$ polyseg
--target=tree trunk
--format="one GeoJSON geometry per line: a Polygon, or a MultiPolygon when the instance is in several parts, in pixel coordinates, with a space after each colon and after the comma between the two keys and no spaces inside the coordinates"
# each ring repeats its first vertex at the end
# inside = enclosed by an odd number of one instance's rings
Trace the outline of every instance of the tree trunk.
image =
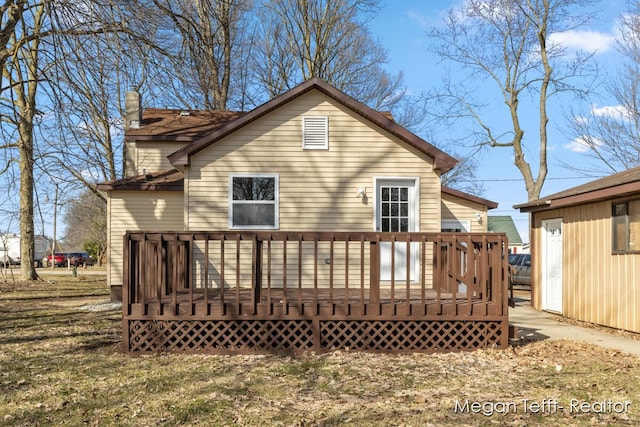
{"type": "Polygon", "coordinates": [[[19,151],[20,155],[20,224],[21,246],[21,272],[22,280],[35,280],[38,278],[34,264],[34,216],[33,191],[34,187],[33,164],[33,149],[32,130],[23,133],[23,128],[30,128],[29,124],[23,123],[20,127],[21,139],[19,151]]]}

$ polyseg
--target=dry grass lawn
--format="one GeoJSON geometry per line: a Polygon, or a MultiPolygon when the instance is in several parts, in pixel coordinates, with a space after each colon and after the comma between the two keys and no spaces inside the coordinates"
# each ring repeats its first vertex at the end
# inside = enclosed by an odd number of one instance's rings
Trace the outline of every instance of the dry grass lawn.
{"type": "Polygon", "coordinates": [[[640,358],[571,341],[527,343],[504,351],[486,350],[469,353],[388,355],[342,352],[319,355],[310,354],[299,357],[276,356],[243,356],[159,355],[132,357],[119,352],[121,311],[90,312],[82,307],[109,299],[105,276],[51,277],[54,282],[0,284],[0,425],[37,426],[41,425],[214,426],[344,426],[578,425],[640,425],[640,358]]]}

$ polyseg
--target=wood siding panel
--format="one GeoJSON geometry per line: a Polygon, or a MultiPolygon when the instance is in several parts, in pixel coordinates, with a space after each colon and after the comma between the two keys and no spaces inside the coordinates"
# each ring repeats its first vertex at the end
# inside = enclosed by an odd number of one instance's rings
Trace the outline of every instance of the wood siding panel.
{"type": "Polygon", "coordinates": [[[109,221],[108,228],[109,249],[108,260],[108,282],[110,286],[122,285],[123,281],[122,273],[123,265],[123,237],[127,230],[184,230],[183,199],[182,192],[155,191],[151,192],[137,191],[129,191],[127,192],[111,192],[108,201],[109,221]]]}
{"type": "Polygon", "coordinates": [[[487,210],[485,206],[448,194],[442,194],[441,220],[448,220],[469,221],[471,225],[469,232],[487,232],[487,210]],[[482,221],[478,222],[476,218],[476,213],[480,213],[482,216],[482,221]]]}
{"type": "Polygon", "coordinates": [[[612,254],[612,243],[611,200],[533,214],[532,275],[532,305],[539,310],[542,306],[541,293],[542,228],[541,223],[542,219],[563,218],[563,315],[584,321],[636,332],[640,332],[640,254],[612,254]]]}

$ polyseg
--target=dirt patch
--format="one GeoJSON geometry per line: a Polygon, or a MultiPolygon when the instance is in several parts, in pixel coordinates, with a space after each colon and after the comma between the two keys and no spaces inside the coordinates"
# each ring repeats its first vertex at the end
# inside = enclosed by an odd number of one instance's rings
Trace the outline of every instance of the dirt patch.
{"type": "Polygon", "coordinates": [[[27,284],[9,289],[0,286],[0,425],[37,425],[226,426],[423,426],[556,425],[571,426],[640,425],[640,357],[577,342],[561,341],[525,343],[502,351],[488,349],[463,353],[390,355],[341,351],[319,355],[310,353],[296,357],[272,355],[223,356],[163,354],[131,357],[120,352],[121,314],[116,310],[79,310],[79,307],[101,307],[110,293],[105,283],[61,282],[54,284],[27,284]]]}

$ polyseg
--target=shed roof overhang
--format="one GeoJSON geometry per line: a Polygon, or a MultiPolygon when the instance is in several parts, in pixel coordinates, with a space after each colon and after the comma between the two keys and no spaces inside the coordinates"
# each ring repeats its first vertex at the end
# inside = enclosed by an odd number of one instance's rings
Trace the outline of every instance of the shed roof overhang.
{"type": "Polygon", "coordinates": [[[557,193],[536,200],[521,204],[512,206],[522,212],[535,212],[578,205],[634,195],[640,195],[640,167],[637,167],[618,173],[557,193]]]}

